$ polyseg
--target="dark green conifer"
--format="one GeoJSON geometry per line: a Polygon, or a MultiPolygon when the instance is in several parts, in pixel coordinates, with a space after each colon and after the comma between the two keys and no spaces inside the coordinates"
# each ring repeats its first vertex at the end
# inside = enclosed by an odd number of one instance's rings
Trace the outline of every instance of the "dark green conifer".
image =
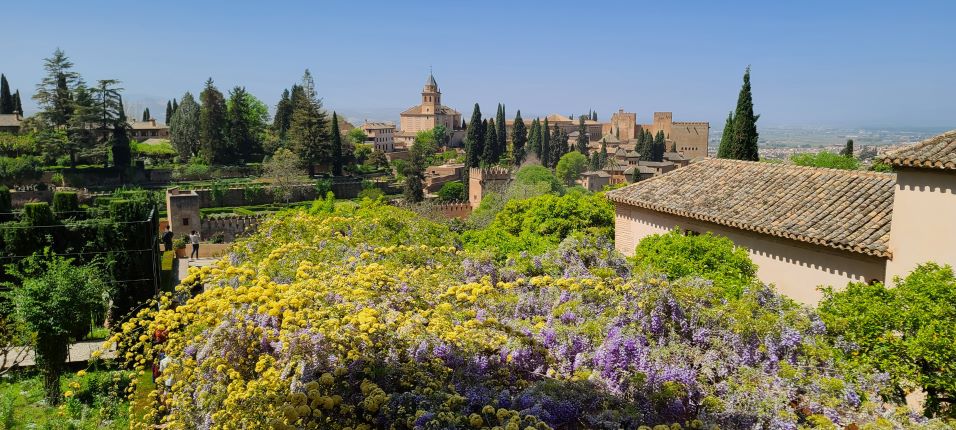
{"type": "Polygon", "coordinates": [[[494,165],[498,163],[497,150],[497,145],[498,135],[494,119],[488,120],[487,127],[485,131],[485,144],[483,149],[482,162],[486,165],[494,165]]]}
{"type": "Polygon", "coordinates": [[[465,141],[465,151],[466,155],[465,164],[467,168],[479,167],[481,159],[484,140],[480,107],[475,102],[470,122],[468,123],[465,141]]]}
{"type": "Polygon", "coordinates": [[[585,120],[584,116],[579,117],[578,131],[578,135],[576,141],[576,149],[584,155],[587,156],[588,154],[588,141],[587,130],[585,124],[585,120]]]}
{"type": "Polygon", "coordinates": [[[525,145],[528,140],[528,136],[526,127],[521,115],[520,110],[517,110],[512,130],[512,158],[515,165],[521,165],[526,156],[526,152],[525,145]]]}
{"type": "Polygon", "coordinates": [[[167,101],[165,117],[165,124],[168,125],[172,116],[173,110],[171,101],[167,101]]]}
{"type": "Polygon", "coordinates": [[[734,153],[733,144],[733,129],[734,125],[733,110],[728,115],[721,137],[717,153],[717,158],[732,158],[732,154],[734,153]]]}
{"type": "Polygon", "coordinates": [[[743,83],[738,98],[737,106],[734,114],[733,135],[733,146],[734,152],[730,158],[741,160],[759,161],[758,144],[759,136],[756,125],[759,115],[755,115],[754,110],[750,79],[750,68],[748,65],[743,78],[743,83]]]}
{"type": "Polygon", "coordinates": [[[341,133],[338,124],[339,124],[337,114],[334,110],[333,112],[333,116],[330,124],[332,140],[332,172],[334,176],[342,176],[343,164],[343,157],[341,133]]]}
{"type": "Polygon", "coordinates": [[[551,166],[550,159],[552,149],[551,146],[551,137],[547,116],[542,123],[540,128],[541,132],[540,140],[542,141],[540,145],[541,149],[539,158],[542,166],[549,167],[551,166]]]}
{"type": "Polygon", "coordinates": [[[8,82],[4,74],[0,74],[0,114],[12,114],[16,108],[15,101],[12,96],[8,82]]]}

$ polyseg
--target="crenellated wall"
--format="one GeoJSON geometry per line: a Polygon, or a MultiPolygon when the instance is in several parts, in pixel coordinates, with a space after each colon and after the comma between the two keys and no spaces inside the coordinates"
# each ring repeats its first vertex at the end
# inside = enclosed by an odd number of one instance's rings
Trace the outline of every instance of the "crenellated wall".
{"type": "Polygon", "coordinates": [[[223,233],[225,242],[233,242],[237,237],[254,232],[256,227],[260,224],[267,215],[252,215],[250,216],[239,216],[208,218],[201,220],[201,226],[200,233],[203,240],[209,240],[215,234],[220,232],[223,233]]]}

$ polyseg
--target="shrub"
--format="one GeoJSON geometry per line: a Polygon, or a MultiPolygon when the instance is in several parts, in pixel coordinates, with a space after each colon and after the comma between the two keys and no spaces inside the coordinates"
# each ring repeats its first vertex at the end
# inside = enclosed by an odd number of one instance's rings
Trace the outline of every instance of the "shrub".
{"type": "Polygon", "coordinates": [[[22,183],[39,179],[42,174],[41,163],[36,157],[28,156],[15,157],[17,158],[4,157],[0,157],[0,181],[7,183],[22,183]]]}
{"type": "Polygon", "coordinates": [[[210,235],[209,241],[214,244],[221,244],[225,242],[225,236],[223,232],[219,231],[210,235]]]}
{"type": "Polygon", "coordinates": [[[823,301],[819,304],[820,313],[831,335],[841,341],[837,350],[842,359],[863,370],[873,369],[888,374],[893,381],[894,391],[888,393],[900,400],[910,384],[914,383],[926,394],[925,413],[930,416],[941,415],[956,417],[956,407],[953,402],[956,395],[956,370],[952,367],[956,360],[956,277],[951,267],[928,263],[918,267],[905,278],[895,278],[896,288],[888,288],[882,284],[850,283],[842,292],[826,287],[823,301]]]}
{"type": "Polygon", "coordinates": [[[588,161],[587,157],[577,151],[572,151],[562,156],[558,162],[555,169],[556,175],[565,185],[572,185],[588,167],[588,161]]]}
{"type": "Polygon", "coordinates": [[[550,192],[557,194],[564,194],[564,186],[560,180],[549,169],[539,165],[526,165],[518,170],[515,177],[515,182],[519,184],[528,185],[535,185],[540,183],[544,183],[548,184],[550,188],[550,192]]]}
{"type": "Polygon", "coordinates": [[[816,154],[808,153],[796,154],[790,157],[791,163],[802,166],[840,169],[849,170],[855,170],[859,169],[860,165],[857,159],[825,151],[816,154]]]}
{"type": "Polygon", "coordinates": [[[53,194],[53,212],[66,214],[77,211],[80,209],[78,196],[76,192],[59,192],[59,191],[53,194]]]}
{"type": "Polygon", "coordinates": [[[716,284],[724,286],[728,289],[728,293],[734,296],[739,295],[743,288],[754,281],[757,267],[750,259],[746,249],[735,245],[730,239],[709,233],[703,234],[684,234],[677,228],[665,234],[659,234],[646,237],[637,245],[633,259],[637,268],[652,271],[659,271],[665,274],[671,279],[678,279],[688,277],[697,277],[713,280],[716,284]]]}
{"type": "Polygon", "coordinates": [[[452,181],[444,184],[442,186],[437,193],[438,199],[439,201],[444,202],[463,201],[467,200],[467,193],[464,184],[460,181],[452,181]]]}

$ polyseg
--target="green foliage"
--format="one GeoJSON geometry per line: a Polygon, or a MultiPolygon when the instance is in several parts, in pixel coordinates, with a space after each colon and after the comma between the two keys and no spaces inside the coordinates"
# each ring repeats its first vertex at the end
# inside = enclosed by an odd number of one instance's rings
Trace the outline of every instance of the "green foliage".
{"type": "Polygon", "coordinates": [[[181,160],[191,160],[191,158],[199,153],[200,145],[200,107],[190,93],[188,91],[182,96],[180,105],[176,108],[170,121],[170,142],[179,155],[181,160]]]}
{"type": "Polygon", "coordinates": [[[302,93],[300,97],[295,98],[290,125],[288,130],[289,148],[301,161],[305,163],[310,177],[314,172],[314,164],[327,159],[329,140],[328,118],[316,93],[314,81],[310,72],[306,70],[303,75],[301,89],[302,93]]]}
{"type": "Polygon", "coordinates": [[[438,199],[439,201],[444,202],[467,201],[467,191],[463,183],[459,181],[452,181],[444,184],[442,186],[437,193],[438,199]]]}
{"type": "Polygon", "coordinates": [[[340,133],[340,130],[338,126],[339,121],[336,112],[333,112],[331,124],[331,151],[332,173],[335,176],[342,176],[343,162],[344,162],[343,155],[343,144],[340,133]]]}
{"type": "Polygon", "coordinates": [[[78,196],[76,192],[56,192],[53,196],[53,211],[57,213],[62,213],[65,215],[60,218],[68,218],[72,216],[69,212],[75,212],[80,209],[78,196]]]}
{"type": "Polygon", "coordinates": [[[542,183],[548,184],[551,192],[559,195],[564,193],[564,186],[560,180],[553,174],[551,170],[539,165],[527,165],[518,170],[515,177],[515,182],[519,184],[532,185],[542,183]]]}
{"type": "Polygon", "coordinates": [[[10,191],[8,187],[4,185],[0,185],[0,220],[5,220],[8,213],[12,212],[12,202],[11,195],[10,191]]]}
{"type": "Polygon", "coordinates": [[[519,166],[523,163],[526,157],[527,153],[526,143],[528,142],[528,131],[523,119],[522,120],[520,109],[516,113],[512,130],[512,159],[514,165],[519,166]]]}
{"type": "Polygon", "coordinates": [[[926,393],[925,413],[930,416],[937,415],[956,417],[956,407],[952,404],[956,394],[956,369],[952,368],[956,360],[956,278],[951,267],[928,263],[918,267],[904,279],[895,278],[896,288],[888,288],[881,284],[851,283],[842,291],[826,288],[818,310],[832,337],[844,340],[848,347],[836,351],[840,358],[861,369],[873,369],[888,373],[893,380],[898,398],[915,386],[926,393]]]}
{"type": "Polygon", "coordinates": [[[567,185],[572,185],[588,167],[588,158],[579,151],[574,151],[566,154],[561,157],[556,166],[556,176],[567,185]]]}
{"type": "Polygon", "coordinates": [[[478,251],[483,250],[491,251],[498,259],[514,256],[523,251],[532,252],[541,252],[553,247],[572,234],[586,231],[592,234],[611,237],[614,217],[612,205],[601,195],[593,195],[581,193],[570,193],[563,196],[547,194],[527,199],[516,199],[508,201],[496,215],[492,223],[486,229],[466,231],[462,236],[466,249],[478,251]]]}
{"type": "Polygon", "coordinates": [[[0,155],[12,157],[17,157],[25,155],[36,155],[37,147],[36,136],[32,133],[28,133],[14,134],[6,132],[0,132],[0,155]]]}
{"type": "Polygon", "coordinates": [[[736,247],[730,239],[708,233],[700,235],[694,234],[684,234],[677,228],[667,233],[648,236],[641,240],[636,248],[633,260],[637,268],[648,271],[658,271],[666,274],[671,279],[690,277],[697,277],[713,280],[715,284],[723,286],[731,296],[738,296],[745,286],[754,281],[757,267],[750,259],[746,248],[736,247]]]}
{"type": "Polygon", "coordinates": [[[213,164],[227,164],[235,159],[235,148],[231,147],[226,135],[228,124],[226,100],[224,96],[215,86],[210,77],[206,82],[203,90],[200,94],[199,135],[200,139],[199,153],[213,164]]]}
{"type": "Polygon", "coordinates": [[[478,103],[475,103],[471,119],[466,130],[465,147],[466,158],[465,163],[465,168],[480,167],[481,157],[483,150],[483,146],[485,142],[484,129],[482,125],[481,111],[478,103]]]}
{"type": "Polygon", "coordinates": [[[368,138],[368,136],[362,128],[357,127],[352,129],[347,133],[347,137],[356,148],[360,145],[365,143],[368,138]]]}
{"type": "Polygon", "coordinates": [[[750,81],[750,67],[748,66],[743,77],[743,83],[739,93],[736,109],[728,118],[718,151],[718,157],[742,160],[759,161],[758,148],[759,136],[756,125],[759,115],[754,115],[753,100],[750,81]]]}
{"type": "Polygon", "coordinates": [[[29,156],[24,156],[15,158],[5,157],[0,157],[0,181],[7,183],[22,183],[39,179],[42,174],[42,170],[40,160],[35,157],[29,156]]]}
{"type": "Polygon", "coordinates": [[[793,164],[801,166],[828,168],[850,170],[858,170],[860,167],[859,161],[854,158],[836,154],[827,151],[823,151],[815,154],[809,153],[804,153],[792,155],[790,160],[793,164]]]}
{"type": "Polygon", "coordinates": [[[47,400],[53,405],[60,402],[59,377],[63,370],[69,344],[81,338],[89,329],[89,315],[105,311],[109,290],[104,275],[95,265],[75,266],[73,260],[51,255],[37,254],[27,258],[17,267],[10,267],[7,271],[19,281],[8,284],[16,318],[31,332],[38,363],[43,373],[47,400]]]}

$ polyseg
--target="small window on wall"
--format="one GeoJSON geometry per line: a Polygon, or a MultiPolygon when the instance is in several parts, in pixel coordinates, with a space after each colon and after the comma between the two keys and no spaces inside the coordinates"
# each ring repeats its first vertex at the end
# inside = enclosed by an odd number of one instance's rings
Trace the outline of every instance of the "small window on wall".
{"type": "Polygon", "coordinates": [[[189,224],[189,218],[183,218],[182,225],[184,226],[188,226],[189,224]]]}

